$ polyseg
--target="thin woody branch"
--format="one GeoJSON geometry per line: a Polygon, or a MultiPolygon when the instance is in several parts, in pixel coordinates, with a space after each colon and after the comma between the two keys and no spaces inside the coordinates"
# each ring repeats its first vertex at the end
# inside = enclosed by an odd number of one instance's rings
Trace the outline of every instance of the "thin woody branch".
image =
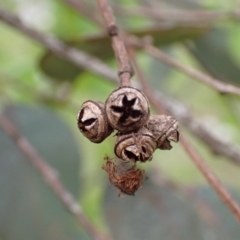
{"type": "Polygon", "coordinates": [[[204,176],[209,183],[216,192],[222,201],[231,211],[233,213],[235,217],[238,221],[240,224],[240,208],[239,204],[238,204],[216,176],[205,162],[200,155],[192,146],[185,137],[181,137],[180,141],[185,150],[189,155],[191,159],[196,166],[204,176]]]}
{"type": "MultiPolygon", "coordinates": [[[[186,138],[186,137],[181,135],[180,140],[180,142],[188,155],[193,162],[206,179],[210,185],[215,191],[224,204],[229,208],[239,222],[240,222],[240,207],[238,204],[219,180],[208,166],[200,155],[196,150],[190,143],[186,138]]],[[[135,64],[135,68],[138,75],[138,77],[141,83],[145,86],[144,91],[145,89],[145,93],[149,100],[155,108],[159,113],[162,113],[163,109],[167,114],[168,110],[167,108],[166,110],[154,95],[147,81],[139,67],[134,57],[132,57],[133,60],[135,64]]]]}
{"type": "Polygon", "coordinates": [[[152,8],[153,7],[140,6],[132,8],[121,7],[119,6],[114,6],[114,10],[119,14],[124,15],[136,15],[145,16],[151,19],[161,21],[166,21],[171,22],[175,21],[179,22],[183,22],[191,24],[193,22],[200,22],[198,23],[207,22],[218,21],[224,19],[231,19],[238,20],[240,16],[240,12],[239,9],[234,10],[230,11],[218,10],[213,11],[207,10],[193,10],[195,9],[187,10],[179,10],[165,9],[161,10],[152,8]]]}
{"type": "Polygon", "coordinates": [[[118,81],[117,76],[108,66],[101,61],[75,48],[69,46],[57,39],[52,36],[47,35],[37,31],[34,29],[28,26],[24,23],[16,16],[8,12],[0,7],[0,20],[13,27],[38,42],[57,55],[62,58],[70,61],[77,66],[88,70],[113,81],[116,82],[118,81]]]}
{"type": "Polygon", "coordinates": [[[204,73],[192,68],[187,66],[163,53],[163,52],[152,46],[148,45],[144,49],[153,56],[154,56],[159,59],[166,64],[177,69],[182,72],[195,79],[205,83],[210,86],[216,90],[220,93],[224,94],[229,93],[234,94],[240,96],[240,88],[236,86],[230,84],[224,83],[223,82],[204,73]]]}
{"type": "Polygon", "coordinates": [[[221,139],[216,137],[216,136],[193,116],[185,105],[181,103],[168,98],[164,96],[158,92],[153,92],[150,87],[147,81],[143,81],[145,78],[142,71],[141,72],[136,62],[135,64],[136,68],[139,79],[142,80],[141,83],[142,87],[145,91],[154,93],[154,97],[152,100],[152,104],[158,107],[159,112],[167,114],[165,109],[168,109],[171,115],[175,116],[178,120],[182,124],[191,132],[197,137],[202,140],[205,145],[215,154],[225,156],[235,164],[239,166],[240,164],[240,148],[237,146],[230,143],[227,143],[221,139]]]}
{"type": "MultiPolygon", "coordinates": [[[[212,87],[221,93],[228,93],[238,95],[240,96],[240,88],[236,86],[230,84],[224,83],[220,80],[212,77],[209,75],[197,70],[190,67],[186,66],[180,62],[170,57],[152,45],[141,40],[134,36],[128,36],[124,33],[124,40],[128,44],[138,47],[143,48],[147,52],[156,58],[160,60],[166,64],[186,74],[191,77],[203,82],[212,87]]],[[[239,16],[239,10],[235,10],[237,11],[226,13],[228,12],[216,11],[211,12],[209,11],[196,11],[196,13],[187,14],[186,11],[172,11],[172,15],[177,17],[190,16],[194,17],[205,18],[205,20],[208,16],[211,18],[229,15],[239,16]]],[[[65,0],[68,4],[75,8],[79,12],[83,14],[87,17],[90,17],[86,10],[85,4],[81,5],[75,0],[65,0]]],[[[163,15],[163,17],[168,16],[169,11],[165,11],[159,12],[152,9],[142,8],[138,9],[142,11],[146,11],[150,13],[154,13],[159,16],[163,15]]],[[[101,23],[95,19],[89,18],[95,23],[102,27],[101,23]]]]}
{"type": "Polygon", "coordinates": [[[41,175],[48,185],[55,193],[59,198],[66,208],[75,216],[77,220],[95,240],[105,240],[107,239],[101,235],[90,222],[84,214],[79,204],[75,201],[73,197],[64,187],[60,181],[57,175],[55,170],[50,167],[45,161],[37,152],[34,148],[28,141],[6,117],[0,114],[0,126],[5,133],[14,141],[16,145],[24,155],[28,158],[30,162],[37,170],[41,175]]]}
{"type": "Polygon", "coordinates": [[[209,75],[192,68],[187,66],[176,60],[170,57],[157,48],[150,44],[146,43],[145,43],[134,37],[130,40],[130,44],[132,44],[137,47],[141,47],[143,49],[151,55],[160,60],[171,67],[172,67],[182,72],[195,79],[205,83],[213,88],[219,92],[219,93],[226,94],[228,93],[240,96],[240,88],[236,86],[230,84],[224,83],[222,81],[212,77],[209,75]]]}
{"type": "Polygon", "coordinates": [[[134,74],[133,68],[131,66],[127,52],[124,43],[119,34],[119,32],[112,10],[111,6],[107,3],[107,0],[98,0],[99,7],[104,19],[107,29],[108,33],[112,40],[112,46],[118,63],[119,69],[118,76],[119,74],[120,82],[121,86],[130,86],[130,80],[131,78],[134,74]]]}
{"type": "Polygon", "coordinates": [[[215,154],[227,157],[233,163],[239,166],[240,164],[240,150],[239,146],[226,142],[221,139],[217,137],[199,121],[195,118],[186,106],[178,101],[175,101],[164,96],[158,92],[154,92],[154,96],[158,98],[158,102],[161,102],[165,109],[166,107],[170,113],[177,118],[179,122],[183,125],[198,138],[202,140],[205,145],[215,154]]]}

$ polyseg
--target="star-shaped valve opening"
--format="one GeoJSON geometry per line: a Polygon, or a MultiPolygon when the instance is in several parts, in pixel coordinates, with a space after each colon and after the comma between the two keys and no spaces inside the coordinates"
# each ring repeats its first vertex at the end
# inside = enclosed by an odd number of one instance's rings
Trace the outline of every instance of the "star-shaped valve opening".
{"type": "Polygon", "coordinates": [[[116,105],[112,105],[111,108],[115,113],[119,113],[121,115],[118,121],[118,124],[125,126],[130,126],[140,119],[142,115],[142,112],[140,107],[138,103],[139,103],[139,101],[137,97],[131,98],[133,99],[128,99],[126,95],[123,95],[123,96],[120,102],[121,102],[121,106],[116,105]]]}
{"type": "Polygon", "coordinates": [[[124,160],[135,162],[139,161],[140,162],[145,162],[152,159],[153,152],[155,151],[157,147],[157,143],[153,137],[153,135],[145,128],[141,128],[137,133],[133,133],[123,134],[118,136],[114,151],[117,157],[124,160]]]}
{"type": "Polygon", "coordinates": [[[95,115],[91,113],[92,112],[88,110],[90,109],[85,109],[87,108],[83,109],[82,109],[79,115],[78,120],[78,125],[81,131],[85,133],[86,135],[87,133],[89,134],[91,129],[96,123],[97,119],[95,115]]]}
{"type": "Polygon", "coordinates": [[[123,133],[132,132],[139,130],[147,121],[150,113],[149,110],[149,105],[147,99],[144,94],[140,91],[132,87],[122,87],[112,92],[106,101],[105,106],[105,111],[109,122],[112,127],[116,130],[123,133]]]}
{"type": "Polygon", "coordinates": [[[146,149],[143,145],[140,150],[137,146],[133,145],[131,146],[130,146],[124,150],[124,153],[128,159],[134,162],[138,161],[143,162],[144,162],[150,158],[150,157],[146,159],[145,155],[146,153],[146,149]]]}

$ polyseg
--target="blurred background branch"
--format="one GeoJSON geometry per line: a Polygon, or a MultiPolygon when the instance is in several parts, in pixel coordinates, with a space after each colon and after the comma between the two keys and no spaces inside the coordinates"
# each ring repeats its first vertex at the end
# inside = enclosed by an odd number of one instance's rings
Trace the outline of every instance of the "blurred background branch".
{"type": "MultiPolygon", "coordinates": [[[[228,191],[222,184],[215,175],[205,162],[203,158],[201,156],[192,145],[186,138],[183,134],[180,137],[180,142],[182,145],[185,151],[189,154],[190,158],[192,161],[201,172],[214,190],[215,190],[219,197],[223,202],[232,212],[235,216],[238,221],[240,222],[240,208],[238,204],[228,191]]],[[[154,107],[157,110],[158,114],[169,114],[169,113],[168,109],[165,109],[161,102],[159,102],[157,98],[154,95],[152,90],[149,85],[147,80],[144,75],[141,71],[139,66],[138,65],[134,55],[132,55],[132,60],[134,63],[135,68],[138,75],[138,78],[144,90],[144,91],[150,102],[154,107]]]]}
{"type": "Polygon", "coordinates": [[[107,240],[91,223],[84,214],[80,204],[75,201],[73,197],[65,188],[58,177],[57,171],[50,167],[45,161],[37,152],[24,136],[23,137],[16,128],[5,116],[1,114],[0,117],[0,126],[5,133],[12,139],[20,150],[27,157],[30,162],[37,170],[41,175],[50,188],[52,189],[62,202],[67,209],[75,216],[79,223],[79,224],[83,226],[92,237],[96,240],[107,240]]]}
{"type": "Polygon", "coordinates": [[[59,40],[51,36],[48,36],[44,34],[39,32],[23,23],[19,18],[1,8],[0,9],[0,19],[4,22],[8,24],[22,32],[31,38],[37,41],[45,46],[45,47],[59,56],[72,62],[77,66],[83,67],[100,75],[109,79],[117,80],[116,75],[104,64],[100,60],[96,59],[81,51],[68,46],[59,40]]]}
{"type": "Polygon", "coordinates": [[[230,84],[224,83],[221,81],[212,77],[211,76],[196,70],[185,65],[181,64],[181,62],[174,59],[165,54],[161,51],[155,47],[149,44],[140,44],[144,50],[153,56],[171,67],[175,68],[182,72],[186,74],[190,77],[198,80],[203,82],[212,87],[217,91],[222,94],[226,94],[229,93],[237,95],[240,95],[240,88],[236,86],[230,84]]]}
{"type": "Polygon", "coordinates": [[[117,13],[121,15],[131,15],[129,16],[138,15],[148,17],[148,18],[156,20],[163,22],[181,22],[190,24],[194,22],[199,22],[197,23],[206,22],[217,21],[225,19],[228,19],[239,20],[240,16],[240,10],[238,9],[231,11],[217,10],[213,11],[209,10],[208,11],[204,10],[193,10],[195,9],[187,10],[179,10],[175,9],[171,10],[170,9],[166,10],[157,10],[151,7],[140,7],[128,8],[119,6],[115,6],[114,8],[117,13]]]}

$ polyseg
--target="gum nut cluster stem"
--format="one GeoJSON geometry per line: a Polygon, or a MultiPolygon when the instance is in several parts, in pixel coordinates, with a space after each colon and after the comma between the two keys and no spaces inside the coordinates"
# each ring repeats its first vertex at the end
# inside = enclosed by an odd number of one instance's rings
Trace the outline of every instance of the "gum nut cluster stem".
{"type": "Polygon", "coordinates": [[[105,113],[104,104],[105,103],[88,100],[82,104],[81,108],[78,114],[77,119],[78,127],[82,134],[86,137],[91,141],[95,143],[100,143],[110,135],[113,131],[112,127],[110,125],[107,120],[106,114],[105,113]]]}
{"type": "Polygon", "coordinates": [[[119,87],[110,94],[105,103],[89,100],[83,103],[77,117],[78,121],[78,127],[84,136],[94,143],[100,143],[112,133],[114,129],[118,131],[114,150],[116,156],[125,161],[138,162],[145,162],[152,159],[152,155],[157,148],[164,150],[172,148],[170,141],[176,142],[179,140],[178,123],[176,119],[171,116],[161,115],[150,115],[149,104],[145,95],[138,89],[131,87],[119,87]]]}

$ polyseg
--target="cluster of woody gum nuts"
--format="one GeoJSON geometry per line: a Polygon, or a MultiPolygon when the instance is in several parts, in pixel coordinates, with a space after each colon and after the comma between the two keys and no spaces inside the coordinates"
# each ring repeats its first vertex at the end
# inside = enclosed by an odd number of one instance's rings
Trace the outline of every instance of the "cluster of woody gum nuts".
{"type": "Polygon", "coordinates": [[[138,89],[131,87],[120,87],[112,92],[107,99],[105,103],[89,100],[83,103],[77,117],[78,127],[84,136],[94,143],[100,143],[106,139],[114,130],[117,130],[116,139],[114,150],[118,160],[105,157],[106,162],[102,168],[108,173],[109,181],[123,193],[130,195],[134,195],[135,191],[141,186],[145,176],[144,170],[138,169],[135,162],[143,162],[150,161],[154,152],[156,149],[169,150],[172,148],[170,141],[179,142],[178,121],[171,116],[163,115],[150,115],[149,103],[145,95],[138,89]],[[130,168],[123,167],[122,163],[133,163],[130,168]],[[120,164],[118,159],[121,159],[120,164]]]}

